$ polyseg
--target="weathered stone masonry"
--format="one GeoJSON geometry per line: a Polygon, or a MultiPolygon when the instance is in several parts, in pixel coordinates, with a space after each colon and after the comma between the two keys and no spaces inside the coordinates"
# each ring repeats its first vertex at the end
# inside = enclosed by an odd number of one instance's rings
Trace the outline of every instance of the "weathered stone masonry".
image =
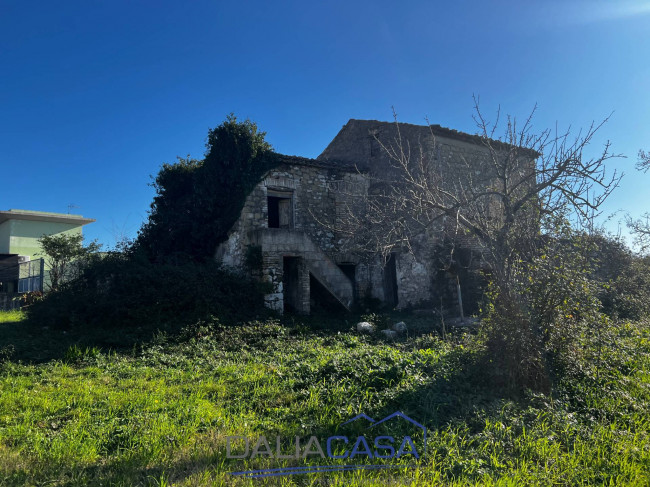
{"type": "MultiPolygon", "coordinates": [[[[248,196],[239,219],[230,231],[228,240],[218,247],[215,257],[226,266],[244,267],[248,248],[258,247],[262,254],[261,278],[273,285],[273,291],[266,296],[266,305],[279,311],[290,310],[308,314],[312,305],[310,283],[319,283],[346,308],[365,297],[372,297],[400,308],[423,305],[431,300],[437,267],[432,254],[433,245],[442,238],[444,228],[432,229],[415,243],[412,253],[397,253],[386,263],[378,256],[360,256],[340,248],[342,241],[337,233],[337,213],[355,193],[367,194],[369,181],[374,175],[385,180],[394,171],[390,159],[377,140],[386,145],[393,143],[397,135],[394,123],[350,120],[316,160],[283,155],[283,163],[267,174],[248,196]]],[[[477,179],[487,172],[487,153],[477,137],[436,126],[428,127],[400,124],[401,136],[413,147],[424,147],[431,159],[438,162],[441,171],[450,171],[477,179]]],[[[469,248],[476,243],[469,238],[463,243],[469,248]]]]}
{"type": "Polygon", "coordinates": [[[269,172],[247,198],[240,217],[229,234],[229,239],[217,248],[216,259],[229,266],[242,266],[245,261],[246,249],[251,246],[260,246],[262,253],[262,278],[273,285],[274,291],[266,296],[267,307],[281,311],[288,307],[302,313],[308,313],[310,309],[310,273],[346,307],[352,306],[355,293],[355,285],[337,265],[341,257],[337,249],[337,240],[334,230],[338,189],[343,185],[363,184],[363,178],[352,168],[300,158],[287,158],[288,162],[269,172]],[[284,211],[288,213],[288,219],[276,228],[271,228],[273,209],[268,205],[278,204],[278,200],[283,201],[284,211]],[[290,278],[284,274],[288,271],[292,272],[290,278]]]}

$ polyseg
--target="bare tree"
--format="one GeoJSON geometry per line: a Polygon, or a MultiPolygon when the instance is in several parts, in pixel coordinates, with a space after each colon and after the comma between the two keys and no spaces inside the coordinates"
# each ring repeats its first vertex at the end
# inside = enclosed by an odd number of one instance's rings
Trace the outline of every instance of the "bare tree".
{"type": "Polygon", "coordinates": [[[643,253],[650,249],[650,213],[645,213],[641,218],[635,219],[628,215],[626,217],[626,223],[630,231],[634,237],[634,242],[639,251],[643,253]]]}
{"type": "MultiPolygon", "coordinates": [[[[641,252],[646,252],[650,247],[650,213],[644,213],[641,218],[635,219],[628,214],[625,218],[626,223],[630,231],[634,237],[634,242],[641,252]]],[[[639,150],[637,163],[636,164],[636,169],[645,173],[650,169],[650,152],[639,150]]]]}
{"type": "Polygon", "coordinates": [[[606,169],[606,162],[617,155],[611,153],[609,141],[592,157],[587,156],[587,149],[608,119],[577,132],[552,130],[534,131],[532,123],[535,110],[521,123],[509,116],[491,123],[483,115],[475,98],[476,136],[467,136],[475,148],[473,154],[462,157],[446,154],[434,135],[441,132],[430,124],[427,136],[403,137],[396,118],[393,141],[375,137],[375,141],[389,160],[390,170],[385,174],[373,169],[363,173],[368,192],[351,198],[338,232],[349,247],[386,254],[394,251],[415,250],[415,243],[429,245],[442,237],[452,242],[452,254],[455,240],[480,249],[483,260],[491,275],[491,303],[493,311],[483,323],[487,349],[496,368],[509,375],[508,384],[548,390],[555,365],[562,361],[571,362],[571,352],[576,349],[581,326],[598,313],[598,306],[586,277],[585,256],[575,257],[583,251],[565,242],[573,237],[566,220],[571,219],[574,225],[589,225],[599,213],[603,203],[619,184],[622,175],[606,169]],[[546,229],[559,238],[543,238],[546,229]],[[541,248],[551,252],[546,260],[541,248]]]}
{"type": "Polygon", "coordinates": [[[639,150],[638,156],[638,160],[636,166],[637,169],[641,171],[646,172],[650,169],[650,152],[646,152],[642,150],[639,150]]]}
{"type": "Polygon", "coordinates": [[[586,157],[585,150],[608,119],[571,135],[571,131],[544,130],[536,134],[532,129],[533,112],[522,124],[509,115],[502,124],[498,112],[495,123],[490,123],[483,115],[475,97],[475,116],[480,144],[479,166],[475,160],[441,160],[434,130],[426,140],[409,140],[401,136],[400,125],[395,116],[396,138],[390,141],[375,139],[388,157],[393,170],[387,177],[367,176],[368,194],[362,198],[351,199],[352,204],[346,205],[344,223],[336,230],[346,236],[348,247],[389,254],[393,249],[411,249],[412,242],[430,232],[444,230],[448,236],[469,234],[483,249],[483,254],[497,282],[507,283],[514,263],[522,259],[538,236],[541,223],[547,215],[571,214],[577,223],[584,223],[597,215],[603,202],[618,185],[622,174],[606,171],[606,161],[618,155],[611,154],[609,141],[595,157],[586,157]],[[504,129],[503,135],[497,138],[497,132],[504,129]]]}

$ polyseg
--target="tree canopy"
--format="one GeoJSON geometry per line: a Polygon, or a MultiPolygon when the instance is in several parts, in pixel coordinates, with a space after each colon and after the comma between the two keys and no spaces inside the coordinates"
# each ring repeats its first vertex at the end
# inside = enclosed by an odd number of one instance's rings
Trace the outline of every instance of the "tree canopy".
{"type": "Polygon", "coordinates": [[[275,166],[276,158],[271,146],[265,139],[265,132],[259,131],[256,124],[248,119],[241,122],[231,113],[222,124],[208,131],[205,159],[179,158],[175,164],[163,164],[152,184],[156,191],[147,222],[143,225],[135,242],[135,248],[144,251],[153,262],[169,262],[177,259],[201,261],[212,257],[218,244],[227,238],[227,233],[239,216],[246,197],[267,171],[275,166]]]}
{"type": "Polygon", "coordinates": [[[50,291],[57,291],[63,282],[75,278],[84,263],[94,254],[100,250],[101,245],[94,241],[85,246],[83,244],[83,238],[82,234],[58,234],[54,235],[44,235],[38,239],[40,245],[44,255],[44,259],[49,269],[49,281],[48,286],[50,291]]]}

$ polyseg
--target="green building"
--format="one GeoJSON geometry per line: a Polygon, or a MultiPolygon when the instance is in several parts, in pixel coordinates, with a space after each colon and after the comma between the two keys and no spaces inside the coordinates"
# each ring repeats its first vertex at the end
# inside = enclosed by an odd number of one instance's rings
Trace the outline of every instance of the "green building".
{"type": "Polygon", "coordinates": [[[44,235],[71,234],[82,234],[82,226],[96,221],[77,215],[11,209],[7,211],[0,211],[0,292],[10,293],[31,291],[42,289],[42,281],[41,277],[44,270],[40,260],[42,251],[37,240],[44,235]]]}

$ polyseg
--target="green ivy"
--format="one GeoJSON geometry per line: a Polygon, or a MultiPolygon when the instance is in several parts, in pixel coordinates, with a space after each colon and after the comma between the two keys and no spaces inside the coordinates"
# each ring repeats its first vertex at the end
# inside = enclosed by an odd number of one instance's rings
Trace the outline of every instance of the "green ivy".
{"type": "Polygon", "coordinates": [[[226,240],[228,232],[239,216],[247,196],[267,172],[279,164],[278,156],[265,140],[265,132],[260,132],[256,124],[250,120],[240,121],[231,113],[224,122],[216,128],[208,130],[205,159],[179,158],[175,164],[164,164],[152,184],[156,191],[147,222],[142,226],[134,247],[144,251],[153,262],[202,261],[212,258],[218,244],[226,240]]]}

